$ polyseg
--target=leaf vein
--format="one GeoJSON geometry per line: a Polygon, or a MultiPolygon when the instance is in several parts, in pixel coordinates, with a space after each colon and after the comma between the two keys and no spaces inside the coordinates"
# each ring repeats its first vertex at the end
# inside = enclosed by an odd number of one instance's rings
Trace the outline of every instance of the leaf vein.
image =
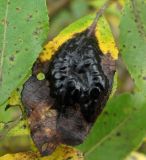
{"type": "Polygon", "coordinates": [[[104,137],[97,143],[93,146],[90,148],[92,149],[90,149],[86,152],[84,157],[86,157],[91,153],[99,146],[110,137],[115,133],[116,133],[119,128],[128,120],[131,115],[131,114],[123,120],[120,124],[107,135],[104,137]]]}
{"type": "Polygon", "coordinates": [[[6,46],[6,39],[7,25],[8,12],[10,0],[7,0],[6,7],[5,15],[4,20],[4,31],[3,35],[2,48],[1,56],[0,61],[0,85],[2,82],[2,71],[3,65],[4,61],[3,63],[4,59],[4,54],[6,46]]]}

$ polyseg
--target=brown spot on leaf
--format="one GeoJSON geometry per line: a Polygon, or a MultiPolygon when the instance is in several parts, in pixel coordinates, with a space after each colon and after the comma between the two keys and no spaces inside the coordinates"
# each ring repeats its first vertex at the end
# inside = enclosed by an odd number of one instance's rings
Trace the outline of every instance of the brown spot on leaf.
{"type": "Polygon", "coordinates": [[[105,110],[104,115],[109,115],[108,111],[106,111],[105,110]]]}
{"type": "Polygon", "coordinates": [[[42,27],[37,27],[33,33],[35,35],[39,35],[41,33],[42,29],[42,27]]]}
{"type": "Polygon", "coordinates": [[[15,57],[13,55],[9,57],[9,60],[13,62],[15,59],[15,57]]]}
{"type": "Polygon", "coordinates": [[[20,7],[16,7],[16,11],[20,11],[22,9],[20,7]]]}
{"type": "Polygon", "coordinates": [[[1,23],[2,21],[2,25],[7,25],[8,27],[9,23],[6,19],[2,19],[1,23]]]}
{"type": "Polygon", "coordinates": [[[23,43],[23,39],[21,38],[20,38],[17,40],[21,43],[23,43]]]}
{"type": "Polygon", "coordinates": [[[27,22],[30,22],[32,20],[33,16],[32,14],[29,14],[26,19],[27,22]]]}
{"type": "Polygon", "coordinates": [[[117,131],[116,136],[120,137],[118,136],[121,136],[121,134],[122,133],[118,132],[117,131]]]}
{"type": "Polygon", "coordinates": [[[23,128],[25,129],[27,127],[24,123],[23,128]]]}
{"type": "Polygon", "coordinates": [[[123,48],[127,47],[125,46],[127,45],[123,44],[123,48]]]}
{"type": "Polygon", "coordinates": [[[16,50],[16,53],[19,53],[19,50],[16,50]]]}

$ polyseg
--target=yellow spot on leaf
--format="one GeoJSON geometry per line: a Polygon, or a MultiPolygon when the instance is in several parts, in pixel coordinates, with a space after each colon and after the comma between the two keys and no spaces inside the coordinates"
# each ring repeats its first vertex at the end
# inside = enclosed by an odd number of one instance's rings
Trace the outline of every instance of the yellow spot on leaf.
{"type": "Polygon", "coordinates": [[[8,104],[12,106],[14,106],[20,104],[20,96],[19,92],[15,90],[11,95],[11,96],[8,101],[8,104]]]}
{"type": "Polygon", "coordinates": [[[40,81],[45,79],[45,77],[44,73],[41,72],[37,74],[37,79],[40,80],[40,81]]]}

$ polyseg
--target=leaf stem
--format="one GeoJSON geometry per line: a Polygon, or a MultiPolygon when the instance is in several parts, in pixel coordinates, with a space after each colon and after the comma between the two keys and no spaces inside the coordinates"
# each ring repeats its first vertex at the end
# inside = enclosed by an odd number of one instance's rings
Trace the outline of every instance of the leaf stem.
{"type": "Polygon", "coordinates": [[[89,31],[88,36],[89,36],[93,33],[94,33],[97,23],[100,17],[104,14],[105,10],[109,7],[109,5],[115,1],[117,0],[107,0],[105,3],[99,10],[96,14],[96,16],[93,22],[89,28],[89,31]]]}

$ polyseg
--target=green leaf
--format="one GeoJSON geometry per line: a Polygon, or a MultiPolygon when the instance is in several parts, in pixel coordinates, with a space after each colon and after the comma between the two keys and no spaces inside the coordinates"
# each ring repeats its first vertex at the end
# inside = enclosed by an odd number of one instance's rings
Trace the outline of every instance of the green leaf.
{"type": "Polygon", "coordinates": [[[11,92],[17,88],[19,84],[21,84],[26,76],[27,76],[31,68],[33,63],[42,49],[42,44],[47,37],[48,25],[47,9],[46,7],[45,0],[27,0],[23,1],[19,0],[1,0],[0,5],[0,43],[0,106],[10,96],[11,92]]]}
{"type": "Polygon", "coordinates": [[[88,4],[86,3],[89,3],[85,0],[72,0],[71,3],[71,11],[72,11],[75,18],[79,18],[83,16],[88,13],[88,4]]]}
{"type": "Polygon", "coordinates": [[[127,2],[121,22],[120,27],[120,48],[122,56],[123,59],[138,89],[141,91],[146,95],[146,47],[146,9],[145,11],[146,5],[146,1],[142,0],[137,0],[139,1],[133,0],[131,2],[127,1],[127,2]]]}
{"type": "Polygon", "coordinates": [[[146,110],[146,102],[144,97],[140,94],[132,95],[128,94],[124,94],[116,97],[113,97],[108,103],[104,111],[98,119],[91,132],[84,143],[78,147],[81,151],[85,152],[85,159],[88,160],[98,160],[96,159],[103,160],[122,160],[133,150],[137,148],[142,141],[145,136],[146,130],[145,120],[146,110]]]}

